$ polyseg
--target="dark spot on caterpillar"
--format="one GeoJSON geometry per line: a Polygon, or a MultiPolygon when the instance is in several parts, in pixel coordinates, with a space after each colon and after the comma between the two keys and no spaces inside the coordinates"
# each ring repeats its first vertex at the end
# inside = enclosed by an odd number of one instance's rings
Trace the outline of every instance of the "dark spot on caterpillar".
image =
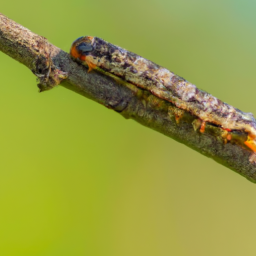
{"type": "Polygon", "coordinates": [[[105,41],[104,40],[99,38],[94,38],[97,40],[97,44],[100,46],[103,45],[104,46],[105,45],[105,41]]]}
{"type": "Polygon", "coordinates": [[[105,55],[104,57],[106,61],[112,62],[111,61],[111,55],[105,55]]]}
{"type": "Polygon", "coordinates": [[[119,47],[116,47],[116,48],[119,52],[121,55],[125,55],[126,51],[119,47]]]}
{"type": "Polygon", "coordinates": [[[119,58],[115,58],[115,60],[114,58],[115,62],[121,63],[123,61],[119,58]]]}
{"type": "Polygon", "coordinates": [[[131,66],[130,71],[135,74],[139,72],[133,67],[132,68],[131,66]]]}
{"type": "Polygon", "coordinates": [[[135,57],[128,55],[127,58],[128,61],[132,63],[134,63],[136,59],[135,57]]]}
{"type": "MultiPolygon", "coordinates": [[[[227,118],[229,114],[228,113],[224,113],[220,111],[219,114],[221,116],[224,118],[227,118]]],[[[217,112],[217,111],[216,110],[216,112],[217,112]]]]}
{"type": "Polygon", "coordinates": [[[159,69],[159,66],[152,63],[148,63],[148,65],[147,65],[149,69],[150,70],[154,70],[159,69]]]}
{"type": "Polygon", "coordinates": [[[175,84],[179,82],[179,78],[176,76],[172,76],[171,79],[171,83],[175,84]]]}
{"type": "Polygon", "coordinates": [[[130,66],[130,64],[126,62],[125,62],[122,67],[125,69],[129,68],[130,66]]]}
{"type": "Polygon", "coordinates": [[[103,40],[98,38],[97,38],[94,44],[95,46],[95,50],[101,52],[102,54],[106,54],[107,51],[108,53],[108,48],[106,48],[106,47],[103,40]]]}
{"type": "Polygon", "coordinates": [[[115,49],[111,47],[109,49],[109,54],[113,54],[115,51],[115,49]]]}
{"type": "Polygon", "coordinates": [[[148,75],[149,71],[144,71],[141,75],[141,77],[145,78],[149,78],[148,75]]]}
{"type": "Polygon", "coordinates": [[[94,57],[102,58],[104,56],[106,58],[110,55],[103,55],[99,50],[98,52],[95,48],[94,50],[89,53],[94,57]]]}
{"type": "Polygon", "coordinates": [[[197,88],[195,90],[195,94],[197,97],[198,98],[203,99],[204,95],[205,96],[203,92],[197,88]]]}

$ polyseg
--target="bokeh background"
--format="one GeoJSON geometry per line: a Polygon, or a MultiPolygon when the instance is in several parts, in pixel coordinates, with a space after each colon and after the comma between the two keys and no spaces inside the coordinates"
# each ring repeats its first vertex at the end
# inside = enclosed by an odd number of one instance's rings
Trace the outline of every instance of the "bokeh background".
{"type": "MultiPolygon", "coordinates": [[[[61,87],[39,94],[34,76],[28,69],[0,52],[0,71],[1,75],[0,100],[0,255],[7,256],[88,256],[165,256],[169,255],[186,256],[227,256],[255,255],[256,225],[255,219],[256,213],[256,185],[235,173],[187,147],[165,136],[122,117],[116,113],[94,102],[61,87]]],[[[256,38],[256,2],[248,0],[132,0],[127,1],[107,0],[88,1],[84,0],[58,1],[47,0],[41,1],[24,0],[20,1],[1,1],[1,12],[34,32],[44,36],[52,43],[67,51],[76,38],[85,35],[97,36],[137,53],[169,69],[230,104],[244,111],[256,113],[255,95],[256,91],[256,50],[255,46],[256,38]]]]}

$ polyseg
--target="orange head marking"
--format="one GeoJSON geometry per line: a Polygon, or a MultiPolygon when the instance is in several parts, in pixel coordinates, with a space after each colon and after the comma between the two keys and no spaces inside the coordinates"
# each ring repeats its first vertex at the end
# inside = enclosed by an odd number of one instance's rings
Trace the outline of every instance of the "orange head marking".
{"type": "Polygon", "coordinates": [[[92,41],[94,40],[94,37],[90,36],[86,36],[86,38],[92,41]]]}
{"type": "Polygon", "coordinates": [[[81,56],[77,50],[76,46],[73,44],[70,50],[70,55],[75,58],[80,58],[80,56],[81,56]]]}

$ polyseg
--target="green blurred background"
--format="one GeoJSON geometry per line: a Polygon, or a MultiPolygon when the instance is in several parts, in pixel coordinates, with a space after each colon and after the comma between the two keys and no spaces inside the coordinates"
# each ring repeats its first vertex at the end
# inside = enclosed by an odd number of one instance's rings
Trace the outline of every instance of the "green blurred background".
{"type": "MultiPolygon", "coordinates": [[[[256,226],[254,222],[256,214],[256,185],[228,169],[165,136],[122,117],[113,111],[61,87],[39,95],[34,75],[25,67],[0,52],[1,87],[0,92],[1,131],[0,136],[0,255],[7,256],[37,255],[42,256],[145,256],[165,256],[169,255],[186,256],[226,256],[255,255],[256,226]]],[[[85,35],[97,36],[137,53],[169,69],[230,104],[244,111],[256,113],[255,97],[256,37],[256,2],[248,0],[157,0],[123,1],[107,0],[37,1],[1,1],[1,12],[34,32],[44,36],[52,43],[67,51],[76,38],[85,35]]]]}

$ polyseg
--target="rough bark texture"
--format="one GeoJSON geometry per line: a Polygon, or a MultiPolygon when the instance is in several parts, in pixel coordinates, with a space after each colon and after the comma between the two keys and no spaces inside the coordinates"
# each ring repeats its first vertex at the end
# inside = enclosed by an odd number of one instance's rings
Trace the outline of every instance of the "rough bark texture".
{"type": "Polygon", "coordinates": [[[166,135],[190,147],[204,155],[210,157],[240,174],[253,182],[256,182],[256,165],[248,160],[252,152],[238,141],[247,134],[239,134],[238,138],[226,143],[223,139],[223,130],[218,127],[207,125],[204,133],[200,133],[199,129],[195,130],[192,124],[195,117],[188,113],[183,113],[187,118],[181,118],[178,123],[173,114],[180,110],[168,102],[158,98],[147,91],[96,72],[87,73],[86,67],[78,64],[71,59],[69,54],[51,44],[43,37],[35,34],[1,14],[0,15],[0,50],[28,67],[38,78],[40,83],[39,87],[41,91],[50,89],[59,84],[86,97],[98,102],[118,112],[126,118],[131,118],[142,124],[166,135]]]}

